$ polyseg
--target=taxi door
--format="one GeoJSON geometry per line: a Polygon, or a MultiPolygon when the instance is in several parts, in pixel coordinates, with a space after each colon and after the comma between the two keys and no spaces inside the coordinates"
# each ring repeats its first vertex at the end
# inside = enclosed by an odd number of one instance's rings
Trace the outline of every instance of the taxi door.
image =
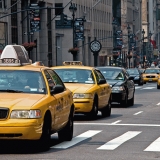
{"type": "Polygon", "coordinates": [[[107,105],[109,100],[110,94],[110,88],[109,84],[106,83],[102,84],[98,84],[98,83],[100,79],[104,79],[105,80],[104,76],[102,75],[100,71],[96,70],[94,70],[94,73],[96,78],[98,91],[99,101],[98,100],[99,106],[99,108],[101,108],[107,105]]]}
{"type": "Polygon", "coordinates": [[[70,91],[67,89],[66,88],[62,81],[56,73],[52,70],[48,70],[50,69],[47,70],[55,84],[56,85],[60,85],[64,87],[65,88],[63,92],[58,94],[59,95],[53,95],[55,96],[59,99],[58,102],[59,104],[57,105],[61,107],[59,108],[58,106],[57,111],[60,115],[62,115],[60,119],[59,120],[60,123],[63,123],[68,121],[68,119],[70,111],[72,98],[72,94],[71,91],[70,91]]]}
{"type": "MultiPolygon", "coordinates": [[[[55,122],[53,123],[55,124],[52,123],[52,128],[58,129],[62,127],[61,126],[65,121],[64,117],[63,116],[63,94],[65,93],[61,92],[63,93],[60,93],[52,95],[49,93],[51,101],[52,99],[53,101],[51,103],[50,108],[49,108],[51,112],[52,116],[52,122],[55,122]]],[[[44,73],[48,82],[49,89],[51,90],[51,85],[56,85],[52,79],[51,75],[48,72],[48,70],[45,70],[44,73]]]]}

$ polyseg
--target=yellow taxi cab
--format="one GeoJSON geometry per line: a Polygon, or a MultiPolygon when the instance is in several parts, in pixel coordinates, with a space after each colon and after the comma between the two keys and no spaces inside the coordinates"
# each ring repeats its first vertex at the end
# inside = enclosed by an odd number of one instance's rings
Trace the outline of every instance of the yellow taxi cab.
{"type": "MultiPolygon", "coordinates": [[[[157,89],[160,89],[160,74],[159,72],[157,83],[157,89]]],[[[159,70],[160,72],[160,69],[159,70]]]]}
{"type": "Polygon", "coordinates": [[[61,140],[65,140],[70,141],[73,136],[73,127],[74,105],[73,101],[72,92],[68,89],[65,86],[58,75],[53,70],[48,67],[43,66],[41,63],[37,63],[31,64],[29,59],[28,54],[24,47],[19,45],[7,45],[3,51],[1,55],[0,62],[0,141],[11,140],[28,140],[32,142],[38,147],[45,150],[49,150],[50,138],[51,134],[58,132],[58,135],[61,140]]]}
{"type": "Polygon", "coordinates": [[[51,67],[60,77],[64,83],[66,87],[70,89],[71,90],[73,94],[73,98],[75,109],[75,113],[79,113],[88,115],[91,119],[96,119],[98,111],[101,111],[103,117],[104,116],[110,116],[111,112],[111,89],[110,85],[106,82],[106,80],[102,74],[99,70],[89,66],[83,66],[81,61],[66,61],[62,64],[65,66],[61,66],[51,67]]]}
{"type": "Polygon", "coordinates": [[[146,68],[143,74],[143,81],[144,83],[149,82],[157,82],[158,78],[159,70],[158,68],[146,68]]]}

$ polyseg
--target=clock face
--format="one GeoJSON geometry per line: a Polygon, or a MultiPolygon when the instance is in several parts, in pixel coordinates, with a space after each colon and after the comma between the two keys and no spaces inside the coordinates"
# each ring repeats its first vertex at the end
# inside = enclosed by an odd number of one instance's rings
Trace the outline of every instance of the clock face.
{"type": "Polygon", "coordinates": [[[92,52],[99,52],[101,48],[101,43],[98,41],[95,40],[90,43],[90,48],[92,52]]]}

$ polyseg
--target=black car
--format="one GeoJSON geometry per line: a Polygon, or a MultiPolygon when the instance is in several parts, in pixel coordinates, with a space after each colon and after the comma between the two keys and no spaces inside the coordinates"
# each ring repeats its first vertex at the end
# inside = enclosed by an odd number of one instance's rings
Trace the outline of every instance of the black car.
{"type": "Polygon", "coordinates": [[[120,103],[121,106],[125,107],[129,106],[133,106],[134,104],[134,100],[135,86],[133,81],[131,80],[130,79],[128,74],[126,70],[125,69],[120,67],[105,66],[103,67],[97,67],[101,72],[104,76],[112,88],[112,102],[116,102],[120,103]]]}
{"type": "Polygon", "coordinates": [[[127,70],[127,71],[131,80],[133,80],[135,84],[142,85],[143,85],[143,75],[141,71],[137,68],[130,68],[128,69],[127,70]]]}

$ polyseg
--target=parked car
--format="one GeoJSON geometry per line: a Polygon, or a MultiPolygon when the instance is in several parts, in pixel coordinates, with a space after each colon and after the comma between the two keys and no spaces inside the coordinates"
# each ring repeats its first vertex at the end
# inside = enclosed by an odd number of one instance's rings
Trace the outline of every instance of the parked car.
{"type": "Polygon", "coordinates": [[[134,81],[134,83],[139,85],[143,85],[143,75],[140,71],[139,69],[135,68],[130,68],[126,70],[128,72],[130,79],[134,81]]]}
{"type": "Polygon", "coordinates": [[[81,65],[83,64],[79,61],[65,61],[63,66],[50,67],[59,75],[66,87],[72,91],[75,109],[75,113],[79,114],[84,114],[88,116],[93,119],[97,118],[98,111],[100,111],[101,112],[103,117],[106,116],[104,117],[110,116],[111,112],[111,88],[109,84],[107,83],[105,78],[100,71],[95,69],[94,67],[87,66],[81,65]]]}
{"type": "Polygon", "coordinates": [[[128,74],[126,70],[124,68],[118,67],[104,66],[106,67],[97,67],[101,72],[104,76],[112,88],[112,102],[116,102],[120,103],[121,106],[125,107],[129,106],[133,106],[134,104],[134,99],[135,87],[134,82],[130,79],[128,74]]]}

